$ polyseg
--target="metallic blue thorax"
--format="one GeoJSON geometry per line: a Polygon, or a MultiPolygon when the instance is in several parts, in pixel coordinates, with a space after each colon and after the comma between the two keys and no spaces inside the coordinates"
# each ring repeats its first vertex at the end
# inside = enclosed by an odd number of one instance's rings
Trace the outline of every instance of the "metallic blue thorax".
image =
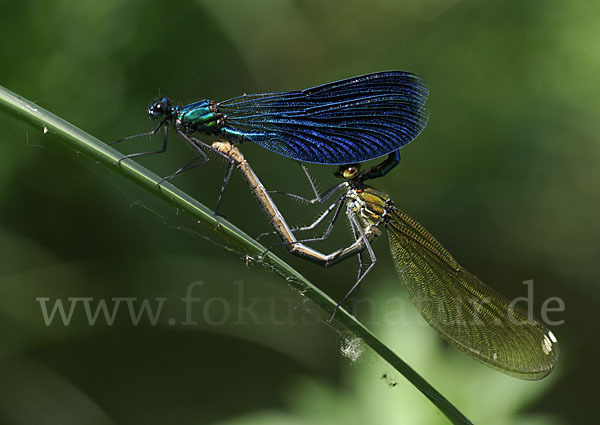
{"type": "Polygon", "coordinates": [[[190,134],[194,132],[209,133],[217,133],[222,122],[222,114],[217,114],[217,107],[214,101],[203,100],[181,107],[177,114],[176,125],[180,130],[190,134]]]}

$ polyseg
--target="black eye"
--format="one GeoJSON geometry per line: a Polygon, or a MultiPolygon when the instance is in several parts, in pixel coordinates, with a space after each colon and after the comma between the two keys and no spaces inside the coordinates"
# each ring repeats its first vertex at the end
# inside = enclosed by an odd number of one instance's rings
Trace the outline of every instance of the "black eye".
{"type": "Polygon", "coordinates": [[[149,107],[148,112],[151,118],[157,118],[163,115],[164,115],[165,107],[164,103],[157,101],[149,107]]]}

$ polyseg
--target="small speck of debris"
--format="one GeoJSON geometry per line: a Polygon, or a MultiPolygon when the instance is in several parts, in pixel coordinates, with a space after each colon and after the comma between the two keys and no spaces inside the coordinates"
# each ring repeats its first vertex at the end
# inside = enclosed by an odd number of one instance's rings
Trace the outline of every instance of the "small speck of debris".
{"type": "Polygon", "coordinates": [[[251,256],[247,254],[245,256],[245,263],[246,267],[250,267],[253,263],[255,259],[251,256]]]}
{"type": "Polygon", "coordinates": [[[395,387],[398,383],[394,380],[390,378],[389,378],[387,373],[383,373],[381,377],[382,380],[386,381],[387,385],[391,388],[395,387]]]}
{"type": "Polygon", "coordinates": [[[347,358],[353,362],[356,362],[360,358],[364,351],[364,348],[362,344],[362,340],[360,338],[352,337],[342,339],[340,348],[340,352],[343,356],[347,358]]]}
{"type": "Polygon", "coordinates": [[[43,133],[46,134],[50,131],[49,130],[45,125],[43,128],[43,133]]]}

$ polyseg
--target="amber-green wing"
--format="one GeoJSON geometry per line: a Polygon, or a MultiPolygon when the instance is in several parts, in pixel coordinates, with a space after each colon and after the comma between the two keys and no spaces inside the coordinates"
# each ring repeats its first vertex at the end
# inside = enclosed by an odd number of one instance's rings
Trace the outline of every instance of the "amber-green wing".
{"type": "Polygon", "coordinates": [[[390,212],[391,221],[387,227],[391,252],[400,278],[411,300],[430,325],[448,341],[469,355],[492,367],[515,377],[531,380],[540,379],[550,373],[558,359],[559,349],[555,336],[542,324],[536,320],[528,321],[527,312],[518,306],[512,308],[509,300],[486,285],[475,276],[460,266],[450,254],[430,233],[411,217],[397,208],[390,212]]]}

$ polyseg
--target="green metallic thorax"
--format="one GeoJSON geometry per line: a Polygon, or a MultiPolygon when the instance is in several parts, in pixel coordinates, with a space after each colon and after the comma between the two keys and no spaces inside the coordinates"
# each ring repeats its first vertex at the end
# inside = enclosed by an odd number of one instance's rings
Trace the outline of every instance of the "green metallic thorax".
{"type": "Polygon", "coordinates": [[[197,132],[212,134],[219,132],[224,122],[224,115],[217,112],[217,107],[216,103],[212,101],[204,100],[187,105],[180,109],[177,114],[176,125],[179,130],[189,134],[197,132]]]}

